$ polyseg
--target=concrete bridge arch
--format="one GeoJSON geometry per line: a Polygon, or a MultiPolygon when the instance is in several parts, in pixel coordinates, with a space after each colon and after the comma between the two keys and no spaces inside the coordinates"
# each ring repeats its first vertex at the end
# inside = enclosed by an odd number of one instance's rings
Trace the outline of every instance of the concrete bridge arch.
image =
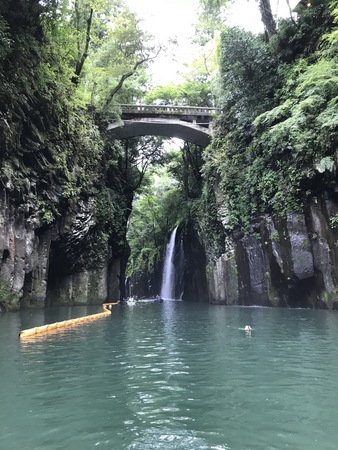
{"type": "Polygon", "coordinates": [[[211,122],[213,117],[218,111],[213,108],[188,107],[165,105],[121,105],[122,112],[121,117],[121,122],[108,124],[108,129],[114,139],[124,139],[132,137],[149,135],[179,138],[198,145],[205,148],[211,142],[211,122]]]}

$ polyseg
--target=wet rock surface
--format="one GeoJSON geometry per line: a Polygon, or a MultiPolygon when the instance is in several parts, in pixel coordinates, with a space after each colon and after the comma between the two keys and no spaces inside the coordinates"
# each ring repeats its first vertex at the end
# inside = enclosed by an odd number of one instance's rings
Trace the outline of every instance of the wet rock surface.
{"type": "Polygon", "coordinates": [[[17,207],[9,196],[7,190],[3,188],[0,192],[0,303],[2,311],[10,311],[22,308],[42,307],[59,304],[67,305],[80,304],[97,304],[107,299],[109,294],[118,299],[118,283],[108,283],[108,270],[112,279],[118,279],[119,264],[109,264],[108,257],[96,265],[88,263],[83,260],[86,251],[87,241],[92,212],[89,204],[80,204],[75,212],[74,209],[58,222],[49,227],[43,226],[36,216],[27,214],[22,206],[17,207]]]}
{"type": "Polygon", "coordinates": [[[217,303],[234,304],[324,308],[337,309],[338,282],[337,269],[338,255],[337,251],[338,231],[330,225],[330,219],[337,211],[337,204],[331,200],[320,198],[313,198],[304,210],[303,214],[288,214],[284,220],[280,220],[267,216],[261,218],[258,224],[255,224],[255,232],[250,236],[233,239],[233,253],[230,257],[226,254],[220,256],[216,261],[209,263],[207,273],[210,301],[217,303]]]}

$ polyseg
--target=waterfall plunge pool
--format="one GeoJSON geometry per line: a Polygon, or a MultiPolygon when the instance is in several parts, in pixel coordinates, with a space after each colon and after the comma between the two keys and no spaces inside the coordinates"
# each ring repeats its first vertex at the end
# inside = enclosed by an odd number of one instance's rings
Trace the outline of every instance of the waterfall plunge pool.
{"type": "Polygon", "coordinates": [[[338,391],[338,312],[302,310],[216,306],[200,303],[165,301],[160,304],[140,302],[133,306],[121,305],[114,307],[111,316],[32,342],[19,341],[18,334],[21,329],[96,312],[94,307],[59,308],[36,311],[23,311],[0,316],[1,347],[0,352],[1,369],[0,448],[6,450],[112,449],[219,450],[305,449],[336,450],[338,438],[338,413],[336,395],[338,391]],[[247,323],[254,327],[250,336],[242,330],[247,323]]]}

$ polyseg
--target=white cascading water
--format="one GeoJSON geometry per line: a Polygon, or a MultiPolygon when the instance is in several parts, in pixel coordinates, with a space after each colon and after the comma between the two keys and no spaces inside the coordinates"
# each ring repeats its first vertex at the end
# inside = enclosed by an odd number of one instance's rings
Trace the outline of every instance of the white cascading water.
{"type": "Polygon", "coordinates": [[[161,291],[161,299],[175,299],[175,268],[173,259],[175,247],[175,239],[178,226],[172,232],[168,243],[166,248],[166,252],[163,270],[162,282],[161,291]]]}

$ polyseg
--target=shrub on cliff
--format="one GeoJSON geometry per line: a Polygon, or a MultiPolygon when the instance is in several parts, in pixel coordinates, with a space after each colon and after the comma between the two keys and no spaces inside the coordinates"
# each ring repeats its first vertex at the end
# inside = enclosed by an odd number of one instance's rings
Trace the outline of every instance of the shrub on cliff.
{"type": "Polygon", "coordinates": [[[289,211],[301,208],[306,198],[320,191],[333,189],[335,182],[335,151],[338,141],[337,127],[338,69],[336,56],[336,35],[333,18],[330,14],[330,2],[314,2],[310,10],[302,10],[297,23],[284,20],[275,37],[267,44],[258,37],[239,30],[229,30],[221,36],[221,65],[224,112],[216,125],[214,140],[208,154],[205,171],[216,171],[223,201],[228,213],[227,222],[231,229],[239,228],[247,230],[252,219],[256,216],[267,212],[282,215],[289,211]],[[283,42],[283,48],[276,44],[283,42]]]}

